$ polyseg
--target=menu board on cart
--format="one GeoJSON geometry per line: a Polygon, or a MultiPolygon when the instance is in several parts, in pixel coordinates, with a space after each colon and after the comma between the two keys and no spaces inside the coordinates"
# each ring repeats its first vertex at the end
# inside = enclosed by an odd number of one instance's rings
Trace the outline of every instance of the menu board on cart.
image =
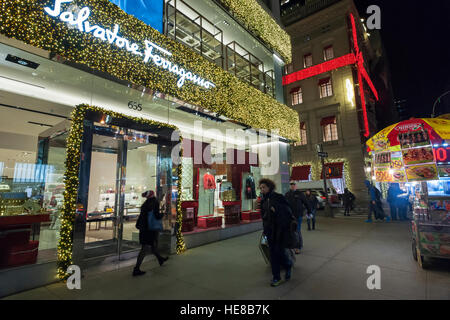
{"type": "Polygon", "coordinates": [[[374,154],[375,174],[376,180],[380,182],[406,182],[406,175],[403,167],[402,152],[382,152],[374,154]]]}

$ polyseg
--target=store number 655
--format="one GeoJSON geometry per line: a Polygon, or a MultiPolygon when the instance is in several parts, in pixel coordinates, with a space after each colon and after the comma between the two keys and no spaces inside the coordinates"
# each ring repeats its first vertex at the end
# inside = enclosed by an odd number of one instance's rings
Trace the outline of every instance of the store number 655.
{"type": "Polygon", "coordinates": [[[128,106],[130,109],[138,111],[142,111],[142,104],[138,104],[138,103],[133,101],[129,101],[128,106]]]}

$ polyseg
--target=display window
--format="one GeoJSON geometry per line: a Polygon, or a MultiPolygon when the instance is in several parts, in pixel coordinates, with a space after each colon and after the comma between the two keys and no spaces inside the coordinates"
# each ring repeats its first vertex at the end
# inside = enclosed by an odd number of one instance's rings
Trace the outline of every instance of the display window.
{"type": "Polygon", "coordinates": [[[50,108],[40,105],[30,105],[25,108],[16,108],[6,103],[14,101],[17,105],[27,101],[10,93],[2,92],[4,99],[0,107],[0,120],[1,124],[0,137],[0,269],[18,267],[28,264],[41,263],[56,260],[61,220],[61,210],[63,206],[63,195],[65,190],[64,175],[65,169],[67,129],[70,125],[70,121],[66,120],[66,113],[50,115],[50,108]]]}

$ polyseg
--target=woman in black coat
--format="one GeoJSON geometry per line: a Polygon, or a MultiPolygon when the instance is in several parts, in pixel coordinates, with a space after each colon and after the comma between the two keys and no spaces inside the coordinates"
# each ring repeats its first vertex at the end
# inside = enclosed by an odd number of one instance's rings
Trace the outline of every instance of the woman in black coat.
{"type": "Polygon", "coordinates": [[[147,191],[142,194],[143,197],[147,198],[145,202],[142,205],[140,214],[136,223],[136,228],[139,229],[139,240],[142,247],[137,258],[137,262],[135,267],[133,271],[133,276],[143,275],[145,272],[140,270],[140,267],[144,259],[147,252],[149,246],[151,247],[152,253],[157,257],[160,267],[169,257],[163,257],[158,253],[157,248],[158,243],[159,231],[153,230],[149,230],[149,212],[152,211],[156,219],[162,219],[163,214],[159,210],[159,203],[155,196],[154,191],[147,191]]]}

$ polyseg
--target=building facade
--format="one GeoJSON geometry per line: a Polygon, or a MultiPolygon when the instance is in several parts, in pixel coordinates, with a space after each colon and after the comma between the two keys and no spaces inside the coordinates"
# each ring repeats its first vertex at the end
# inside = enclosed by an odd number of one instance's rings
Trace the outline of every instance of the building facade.
{"type": "Polygon", "coordinates": [[[385,87],[379,85],[379,81],[372,81],[373,75],[372,68],[382,55],[382,51],[377,51],[369,39],[369,35],[352,0],[337,1],[333,0],[323,1],[298,1],[282,7],[282,20],[292,38],[293,54],[293,62],[285,66],[285,75],[283,80],[287,104],[299,113],[301,121],[300,127],[301,139],[292,150],[292,179],[299,181],[318,180],[322,179],[322,166],[318,157],[316,145],[321,144],[328,156],[325,160],[327,176],[332,182],[338,193],[343,193],[344,188],[349,188],[356,196],[359,203],[364,206],[367,199],[367,190],[364,184],[366,178],[365,163],[367,156],[364,144],[368,137],[376,133],[378,129],[376,112],[378,104],[385,109],[391,109],[390,81],[385,87]]]}
{"type": "Polygon", "coordinates": [[[275,180],[280,192],[288,190],[289,173],[288,160],[290,142],[298,140],[299,115],[283,103],[282,66],[291,59],[290,37],[256,0],[243,1],[183,1],[33,0],[13,1],[1,0],[0,5],[0,176],[0,296],[42,285],[67,276],[67,268],[73,264],[84,268],[96,263],[135,257],[139,249],[138,234],[135,225],[145,191],[154,190],[164,214],[161,241],[162,251],[182,253],[190,247],[261,229],[256,193],[257,181],[264,176],[275,180]]]}

